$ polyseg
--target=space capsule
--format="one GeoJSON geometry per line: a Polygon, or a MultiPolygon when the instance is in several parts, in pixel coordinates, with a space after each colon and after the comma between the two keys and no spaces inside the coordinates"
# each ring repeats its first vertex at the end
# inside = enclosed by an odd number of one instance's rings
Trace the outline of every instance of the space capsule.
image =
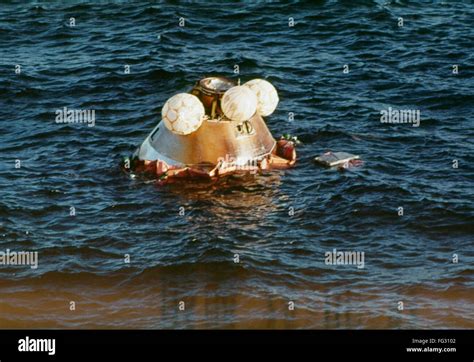
{"type": "Polygon", "coordinates": [[[129,163],[130,170],[136,172],[147,172],[158,176],[160,180],[171,181],[177,178],[193,178],[197,177],[214,178],[234,173],[257,172],[264,169],[292,167],[296,160],[295,142],[282,138],[277,141],[272,135],[263,118],[273,113],[279,101],[277,91],[268,81],[261,79],[252,80],[242,85],[235,84],[232,80],[221,77],[209,77],[198,81],[189,93],[179,93],[169,99],[162,108],[162,120],[145,139],[132,156],[129,163]]]}

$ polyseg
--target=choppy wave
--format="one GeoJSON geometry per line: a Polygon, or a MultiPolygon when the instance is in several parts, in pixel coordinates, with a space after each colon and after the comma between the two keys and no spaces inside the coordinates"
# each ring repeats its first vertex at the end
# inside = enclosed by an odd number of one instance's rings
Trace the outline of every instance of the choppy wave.
{"type": "Polygon", "coordinates": [[[137,328],[470,328],[474,327],[473,178],[473,41],[474,7],[461,3],[408,4],[398,1],[317,2],[255,3],[229,8],[204,3],[195,5],[122,3],[113,5],[44,3],[40,5],[6,4],[0,10],[0,98],[0,152],[0,250],[38,250],[39,269],[0,265],[0,327],[137,328]],[[159,120],[161,106],[172,94],[188,90],[202,76],[217,74],[233,77],[234,64],[239,64],[242,82],[259,76],[273,81],[281,96],[278,110],[266,121],[275,137],[287,132],[299,137],[298,162],[295,169],[242,178],[231,177],[212,184],[183,183],[161,187],[149,180],[131,179],[118,169],[119,158],[131,153],[159,120]],[[330,149],[360,154],[364,166],[344,172],[319,168],[312,158],[330,149]],[[65,107],[96,109],[96,126],[55,124],[55,110],[65,107]],[[421,110],[421,126],[380,124],[380,111],[389,107],[421,110]],[[365,268],[325,265],[324,254],[334,249],[365,251],[365,268]],[[78,301],[81,311],[72,315],[66,308],[70,300],[78,301]],[[187,312],[176,314],[178,301],[186,300],[187,312]],[[292,315],[287,312],[290,299],[298,306],[292,315]],[[401,314],[396,307],[401,299],[407,308],[401,314]],[[186,27],[178,27],[179,17],[186,18],[186,27]],[[459,64],[459,74],[452,74],[452,64],[459,64]],[[288,27],[288,17],[295,19],[295,27],[288,27]],[[75,17],[76,27],[69,27],[69,18],[75,17]],[[349,64],[350,74],[343,74],[343,65],[349,64]],[[404,27],[397,26],[399,16],[404,17],[404,27]],[[288,121],[288,112],[295,113],[295,121],[288,121]],[[124,65],[130,65],[131,74],[124,74],[124,65]],[[21,74],[15,74],[15,65],[21,65],[21,74]],[[460,262],[452,263],[454,253],[460,262]]]}

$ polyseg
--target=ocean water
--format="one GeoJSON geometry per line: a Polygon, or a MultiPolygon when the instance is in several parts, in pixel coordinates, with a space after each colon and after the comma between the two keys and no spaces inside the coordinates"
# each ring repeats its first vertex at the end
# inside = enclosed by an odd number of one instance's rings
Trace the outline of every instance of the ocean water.
{"type": "Polygon", "coordinates": [[[38,267],[0,265],[0,328],[474,328],[474,127],[474,5],[470,2],[418,2],[366,0],[265,3],[133,3],[7,2],[0,6],[0,251],[38,251],[38,267]],[[190,89],[195,81],[212,74],[247,80],[264,77],[274,84],[281,98],[277,110],[266,121],[275,138],[287,132],[301,139],[295,168],[246,177],[231,177],[212,185],[192,183],[159,186],[153,181],[130,177],[119,169],[120,158],[130,155],[160,119],[161,107],[170,96],[190,89]],[[365,160],[363,166],[343,171],[321,168],[312,159],[326,150],[353,152],[365,160]],[[95,124],[57,124],[55,111],[62,108],[95,110],[95,124]],[[382,109],[420,110],[420,125],[380,123],[382,109]],[[325,264],[325,254],[335,250],[364,252],[364,267],[325,264]]]}

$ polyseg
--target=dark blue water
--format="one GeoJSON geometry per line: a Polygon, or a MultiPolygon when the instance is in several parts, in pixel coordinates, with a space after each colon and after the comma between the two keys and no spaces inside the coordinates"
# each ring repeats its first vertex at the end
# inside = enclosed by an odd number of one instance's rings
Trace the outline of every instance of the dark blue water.
{"type": "Polygon", "coordinates": [[[474,162],[474,7],[471,2],[319,1],[310,3],[154,4],[10,3],[0,5],[0,251],[39,251],[39,266],[35,270],[25,266],[0,265],[0,327],[211,328],[474,328],[474,203],[473,198],[474,162]],[[294,169],[224,180],[212,186],[192,183],[160,187],[150,180],[132,179],[118,169],[121,157],[129,155],[160,120],[161,107],[168,98],[179,92],[188,91],[195,81],[210,74],[242,79],[266,78],[276,86],[281,100],[276,112],[266,120],[275,138],[286,132],[299,137],[298,160],[294,169]],[[327,150],[352,152],[361,156],[365,165],[343,172],[319,167],[312,158],[327,150]],[[95,126],[55,123],[55,111],[64,107],[96,110],[95,126]],[[380,123],[380,111],[388,108],[420,110],[421,125],[380,123]],[[325,253],[332,250],[365,252],[365,267],[325,264],[325,253]],[[240,65],[240,75],[234,75],[234,65],[240,65]],[[179,17],[185,18],[185,27],[179,27],[179,17]],[[124,254],[130,254],[130,264],[124,263],[124,254]],[[288,121],[288,112],[294,112],[294,121],[288,121]],[[75,17],[76,27],[70,27],[70,18],[75,17]]]}

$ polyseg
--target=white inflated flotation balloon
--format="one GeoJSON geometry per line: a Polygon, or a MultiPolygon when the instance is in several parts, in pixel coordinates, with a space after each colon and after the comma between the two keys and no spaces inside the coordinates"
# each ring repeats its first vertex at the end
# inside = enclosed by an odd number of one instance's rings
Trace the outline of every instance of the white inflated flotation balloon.
{"type": "Polygon", "coordinates": [[[262,116],[267,116],[273,113],[276,108],[278,104],[279,100],[278,94],[274,86],[269,82],[265,80],[261,79],[254,79],[250,81],[243,84],[250,89],[256,94],[258,101],[257,109],[258,113],[262,116]]]}
{"type": "Polygon", "coordinates": [[[221,107],[226,117],[232,120],[237,121],[243,121],[247,120],[252,117],[255,113],[257,109],[257,104],[258,102],[257,97],[254,92],[250,90],[250,88],[243,86],[235,86],[226,91],[221,101],[221,107]]]}
{"type": "Polygon", "coordinates": [[[197,130],[202,124],[205,113],[204,107],[199,98],[191,94],[185,93],[181,93],[175,95],[168,100],[162,109],[162,118],[166,127],[174,133],[181,135],[187,135],[197,130]]]}

